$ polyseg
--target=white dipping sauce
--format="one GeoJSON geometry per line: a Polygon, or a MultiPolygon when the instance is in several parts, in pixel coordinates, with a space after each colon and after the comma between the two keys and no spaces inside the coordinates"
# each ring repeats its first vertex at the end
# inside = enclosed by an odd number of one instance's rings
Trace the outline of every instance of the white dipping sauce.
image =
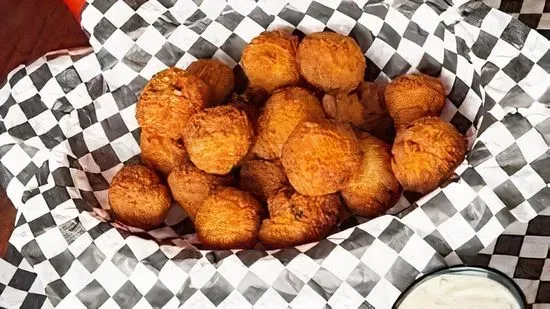
{"type": "Polygon", "coordinates": [[[487,309],[517,309],[521,308],[509,290],[501,284],[489,278],[471,275],[444,274],[430,279],[422,283],[411,291],[401,303],[398,307],[398,309],[487,309]]]}

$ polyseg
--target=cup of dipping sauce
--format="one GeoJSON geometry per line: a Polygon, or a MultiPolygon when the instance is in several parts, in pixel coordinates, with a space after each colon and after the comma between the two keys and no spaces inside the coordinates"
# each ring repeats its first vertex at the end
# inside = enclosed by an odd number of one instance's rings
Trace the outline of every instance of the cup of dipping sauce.
{"type": "Polygon", "coordinates": [[[401,294],[393,306],[393,309],[514,309],[524,309],[528,306],[521,290],[514,281],[500,271],[491,268],[464,266],[453,266],[427,274],[419,278],[401,294]]]}

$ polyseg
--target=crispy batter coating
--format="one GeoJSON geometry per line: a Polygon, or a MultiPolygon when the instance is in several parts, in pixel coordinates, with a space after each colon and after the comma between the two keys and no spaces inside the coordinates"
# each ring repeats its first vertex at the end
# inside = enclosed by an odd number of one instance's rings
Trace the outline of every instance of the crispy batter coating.
{"type": "Polygon", "coordinates": [[[263,160],[252,160],[243,164],[240,170],[239,187],[245,191],[247,191],[260,201],[264,202],[278,190],[288,185],[288,182],[283,167],[279,161],[272,162],[263,160]]]}
{"type": "Polygon", "coordinates": [[[218,60],[214,59],[199,59],[190,64],[187,69],[188,72],[201,78],[210,88],[210,95],[209,106],[213,106],[222,103],[222,101],[232,93],[235,86],[235,79],[233,73],[232,68],[218,60]]]}
{"type": "Polygon", "coordinates": [[[141,159],[144,164],[159,171],[164,175],[168,175],[172,169],[178,166],[189,163],[186,150],[180,137],[178,140],[158,135],[147,130],[143,130],[141,134],[140,142],[141,154],[141,159]]]}
{"type": "Polygon", "coordinates": [[[208,174],[202,171],[191,164],[179,166],[172,171],[168,177],[168,183],[174,199],[186,212],[191,219],[194,220],[199,209],[208,196],[219,186],[229,186],[233,184],[234,180],[232,176],[228,175],[223,176],[208,174]]]}
{"type": "Polygon", "coordinates": [[[363,80],[366,64],[365,58],[359,46],[353,38],[332,32],[317,32],[306,36],[300,44],[297,53],[297,62],[301,74],[310,84],[328,93],[346,93],[356,88],[359,83],[363,80]]]}
{"type": "Polygon", "coordinates": [[[209,87],[199,78],[179,68],[172,67],[155,74],[145,87],[141,94],[136,109],[136,117],[139,124],[144,130],[149,130],[159,135],[176,139],[180,138],[181,133],[191,115],[204,108],[209,97],[209,87]]]}
{"type": "Polygon", "coordinates": [[[269,160],[280,158],[282,151],[283,145],[296,126],[303,121],[315,121],[325,117],[322,106],[315,96],[305,89],[297,87],[287,87],[275,91],[271,97],[267,101],[258,121],[256,141],[253,147],[253,151],[258,157],[269,160]]]}
{"type": "Polygon", "coordinates": [[[264,32],[250,42],[243,50],[241,60],[241,64],[244,71],[249,80],[250,86],[264,89],[268,92],[286,86],[294,85],[298,83],[300,78],[296,62],[296,52],[298,45],[298,38],[283,31],[277,30],[264,32]]]}
{"type": "Polygon", "coordinates": [[[302,122],[292,133],[284,145],[281,160],[290,183],[300,194],[316,196],[337,192],[345,185],[355,170],[360,167],[361,155],[359,146],[353,131],[349,125],[340,123],[330,120],[325,120],[317,122],[302,122]]]}
{"type": "Polygon", "coordinates": [[[251,195],[235,188],[227,187],[221,187],[208,197],[198,211],[195,221],[196,230],[200,240],[207,248],[224,249],[250,248],[254,246],[257,240],[258,231],[260,224],[260,220],[261,206],[251,195]]]}
{"type": "Polygon", "coordinates": [[[374,136],[386,142],[392,143],[395,136],[395,132],[393,122],[393,120],[389,114],[384,98],[385,86],[384,86],[369,82],[363,82],[358,85],[357,91],[361,102],[366,108],[365,124],[361,128],[374,136]]]}
{"type": "Polygon", "coordinates": [[[111,183],[109,191],[109,200],[111,208],[118,219],[126,224],[147,230],[161,224],[169,209],[171,204],[171,197],[168,188],[162,183],[158,175],[151,169],[142,165],[127,165],[122,168],[114,177],[111,183]]]}
{"type": "Polygon", "coordinates": [[[219,107],[208,108],[192,116],[188,124],[183,131],[184,143],[191,161],[200,169],[208,173],[224,175],[230,172],[232,168],[238,164],[247,154],[253,138],[253,127],[248,118],[245,112],[240,110],[233,106],[217,106],[219,107]]]}
{"type": "Polygon", "coordinates": [[[391,164],[391,160],[390,147],[380,140],[366,133],[363,133],[358,136],[359,145],[363,153],[363,157],[361,167],[354,173],[349,182],[340,192],[347,206],[354,214],[369,217],[380,215],[392,207],[398,200],[400,196],[400,186],[392,171],[391,164]]]}
{"type": "Polygon", "coordinates": [[[388,113],[384,100],[384,88],[374,83],[368,82],[361,82],[356,91],[347,94],[343,93],[332,95],[327,94],[323,98],[323,107],[327,116],[341,122],[347,122],[359,129],[364,130],[372,134],[381,133],[385,134],[394,123],[388,113]]]}
{"type": "Polygon", "coordinates": [[[228,103],[228,105],[233,106],[245,112],[253,126],[255,128],[257,127],[257,123],[261,112],[260,106],[250,101],[247,95],[243,95],[233,94],[231,98],[228,103]]]}
{"type": "Polygon", "coordinates": [[[396,177],[405,190],[413,191],[425,194],[435,189],[452,174],[464,159],[467,145],[465,138],[450,124],[436,117],[426,117],[414,121],[398,133],[392,149],[392,168],[396,177]]]}
{"type": "Polygon", "coordinates": [[[263,220],[259,233],[259,238],[265,247],[272,249],[289,247],[321,240],[326,237],[331,230],[336,226],[341,206],[339,198],[337,194],[332,194],[320,196],[305,196],[293,191],[292,189],[284,189],[278,191],[275,195],[268,199],[268,205],[270,218],[263,220]]]}
{"type": "Polygon", "coordinates": [[[393,119],[396,127],[398,130],[417,119],[428,116],[439,116],[445,102],[445,90],[443,85],[439,79],[423,74],[410,74],[400,76],[395,79],[386,87],[385,94],[386,104],[390,115],[393,119]]]}

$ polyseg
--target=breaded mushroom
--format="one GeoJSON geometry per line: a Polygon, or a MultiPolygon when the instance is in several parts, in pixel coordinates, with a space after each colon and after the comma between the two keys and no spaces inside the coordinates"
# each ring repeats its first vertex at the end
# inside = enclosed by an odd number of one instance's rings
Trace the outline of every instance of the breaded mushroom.
{"type": "Polygon", "coordinates": [[[190,159],[198,168],[208,173],[223,175],[229,173],[233,167],[237,165],[247,154],[253,139],[253,127],[248,118],[245,112],[233,106],[217,106],[219,107],[208,108],[192,116],[183,132],[184,143],[190,159]]]}
{"type": "Polygon", "coordinates": [[[276,90],[266,103],[258,121],[256,141],[253,147],[253,151],[258,157],[269,160],[280,158],[282,151],[283,145],[296,126],[303,121],[314,121],[322,119],[325,117],[321,104],[313,94],[307,90],[297,87],[289,87],[276,90]]]}
{"type": "Polygon", "coordinates": [[[356,88],[363,79],[366,66],[365,58],[361,49],[353,38],[332,32],[317,32],[306,36],[299,45],[297,53],[297,61],[300,73],[305,80],[315,87],[320,89],[327,93],[346,93],[356,88]]]}
{"type": "Polygon", "coordinates": [[[279,191],[268,200],[268,206],[270,218],[263,220],[259,233],[259,239],[266,248],[271,249],[290,247],[320,240],[326,237],[331,230],[337,225],[338,215],[341,209],[341,204],[337,194],[332,194],[320,196],[305,196],[293,191],[292,189],[284,189],[279,191]]]}
{"type": "Polygon", "coordinates": [[[340,123],[330,120],[324,120],[317,122],[302,122],[292,133],[284,144],[281,160],[290,183],[300,194],[315,196],[337,192],[348,182],[353,172],[359,168],[361,161],[361,152],[356,138],[353,131],[349,125],[340,123]]]}
{"type": "Polygon", "coordinates": [[[241,95],[233,94],[227,105],[235,107],[245,112],[253,126],[256,130],[259,117],[261,112],[261,107],[256,104],[250,101],[247,95],[241,95]]]}
{"type": "Polygon", "coordinates": [[[260,224],[261,205],[251,195],[235,188],[227,187],[220,187],[206,199],[198,211],[196,216],[195,223],[196,230],[199,238],[206,248],[225,249],[231,249],[250,248],[254,246],[257,240],[258,231],[260,224]]]}
{"type": "Polygon", "coordinates": [[[327,94],[323,98],[323,107],[328,117],[343,122],[347,122],[356,128],[366,131],[379,138],[386,140],[390,139],[393,122],[388,113],[384,100],[384,87],[378,85],[370,82],[361,82],[355,91],[347,94],[343,93],[332,95],[327,94]]]}
{"type": "Polygon", "coordinates": [[[191,164],[187,164],[178,167],[173,170],[168,177],[167,181],[174,199],[186,212],[192,221],[194,221],[197,213],[202,204],[215,189],[220,186],[231,186],[234,182],[233,176],[227,175],[214,175],[205,173],[191,164]]]}
{"type": "Polygon", "coordinates": [[[232,93],[235,86],[235,79],[233,73],[232,68],[218,60],[214,59],[199,59],[190,64],[187,69],[188,72],[201,78],[210,88],[210,99],[208,105],[210,106],[214,106],[219,104],[232,93]]]}
{"type": "Polygon", "coordinates": [[[242,52],[241,63],[243,70],[248,78],[250,87],[263,89],[270,93],[278,88],[298,84],[300,77],[296,62],[296,52],[298,45],[298,38],[295,36],[280,30],[267,31],[252,39],[250,43],[246,45],[242,52]]]}
{"type": "Polygon", "coordinates": [[[264,202],[278,190],[288,185],[289,185],[283,167],[279,161],[272,162],[263,160],[252,160],[243,164],[240,170],[239,179],[239,187],[243,190],[248,192],[260,201],[264,202]]]}
{"type": "Polygon", "coordinates": [[[209,97],[209,87],[199,78],[179,68],[171,67],[160,72],[154,75],[146,85],[140,96],[136,109],[136,117],[139,124],[143,130],[148,130],[158,135],[176,139],[180,138],[181,133],[189,118],[195,113],[204,108],[209,97]]]}
{"type": "Polygon", "coordinates": [[[400,196],[400,186],[392,171],[391,164],[391,160],[390,147],[380,140],[366,133],[361,133],[358,137],[359,145],[363,153],[363,157],[361,166],[358,170],[354,172],[350,180],[340,192],[347,206],[354,214],[367,217],[372,217],[382,214],[393,206],[398,200],[400,196]]]}
{"type": "Polygon", "coordinates": [[[175,167],[189,163],[186,151],[181,138],[175,139],[158,135],[147,130],[143,130],[141,134],[140,142],[141,154],[141,159],[144,164],[160,172],[164,175],[168,175],[175,167]]]}
{"type": "Polygon", "coordinates": [[[390,115],[393,119],[397,130],[408,125],[413,121],[420,118],[430,116],[439,116],[445,102],[445,88],[439,79],[423,74],[410,74],[400,76],[395,79],[386,87],[385,94],[385,100],[390,115]]]}
{"type": "Polygon", "coordinates": [[[158,175],[151,169],[142,165],[126,165],[114,176],[109,189],[109,200],[111,208],[117,219],[129,225],[140,228],[145,230],[150,229],[161,224],[170,208],[171,202],[171,197],[168,188],[161,181],[158,175]]]}
{"type": "Polygon", "coordinates": [[[424,117],[416,120],[398,132],[392,151],[392,168],[396,177],[405,190],[413,191],[425,194],[435,189],[452,174],[464,159],[467,145],[466,140],[453,126],[437,117],[424,117]]]}

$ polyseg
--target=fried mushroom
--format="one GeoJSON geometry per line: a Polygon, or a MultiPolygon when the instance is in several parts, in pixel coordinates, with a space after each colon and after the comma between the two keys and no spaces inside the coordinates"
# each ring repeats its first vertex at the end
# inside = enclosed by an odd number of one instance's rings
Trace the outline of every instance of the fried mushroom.
{"type": "Polygon", "coordinates": [[[295,36],[280,30],[264,32],[247,44],[243,50],[241,60],[242,67],[249,81],[251,87],[263,89],[269,93],[279,88],[297,84],[300,78],[296,62],[296,52],[298,45],[298,38],[295,36]]]}
{"type": "Polygon", "coordinates": [[[167,178],[168,184],[174,199],[185,211],[193,222],[194,221],[197,213],[202,204],[217,187],[224,186],[229,186],[233,184],[234,180],[232,176],[228,175],[214,175],[205,173],[191,164],[182,165],[174,169],[167,178]]]}
{"type": "Polygon", "coordinates": [[[261,206],[251,195],[235,188],[227,187],[221,187],[206,199],[198,211],[196,216],[195,223],[196,230],[199,238],[206,248],[227,249],[251,248],[256,244],[260,220],[261,206]]]}
{"type": "Polygon", "coordinates": [[[282,151],[283,145],[296,126],[303,121],[313,121],[322,119],[325,117],[321,104],[313,94],[307,90],[297,87],[287,87],[275,91],[272,96],[268,99],[260,116],[258,122],[256,141],[253,147],[253,151],[258,157],[269,160],[280,158],[282,151]]]}
{"type": "Polygon", "coordinates": [[[315,87],[320,89],[327,93],[347,93],[356,88],[363,79],[366,66],[365,58],[359,46],[353,38],[332,32],[317,32],[306,36],[299,45],[296,57],[300,73],[306,81],[315,87]]]}
{"type": "Polygon", "coordinates": [[[360,168],[354,172],[350,180],[340,192],[347,206],[354,214],[367,217],[372,217],[382,214],[393,206],[398,200],[400,196],[400,186],[392,171],[391,164],[391,160],[390,147],[380,140],[366,133],[361,133],[358,137],[359,145],[363,154],[363,157],[360,168]]]}
{"type": "Polygon", "coordinates": [[[158,175],[151,169],[142,165],[127,165],[122,168],[114,177],[110,185],[109,192],[109,200],[111,208],[117,219],[129,225],[137,227],[146,230],[150,229],[162,223],[171,205],[171,197],[168,188],[161,181],[158,175]]]}
{"type": "Polygon", "coordinates": [[[292,189],[284,189],[279,191],[268,200],[268,206],[270,218],[263,220],[259,233],[259,238],[263,245],[269,249],[284,248],[321,240],[326,237],[331,230],[336,226],[339,213],[341,209],[341,204],[337,194],[332,194],[320,196],[305,196],[293,191],[292,189]]]}
{"type": "Polygon", "coordinates": [[[140,96],[136,109],[136,119],[143,130],[148,130],[158,135],[176,139],[180,138],[183,129],[192,115],[205,107],[209,96],[209,87],[199,78],[179,68],[171,67],[160,72],[154,75],[146,85],[140,96]]]}
{"type": "Polygon", "coordinates": [[[233,73],[232,68],[218,60],[214,59],[200,59],[193,62],[188,66],[187,71],[192,74],[197,76],[203,80],[210,88],[209,106],[214,106],[219,104],[232,93],[235,86],[235,79],[233,73]]]}
{"type": "Polygon", "coordinates": [[[467,145],[465,138],[450,124],[437,117],[424,117],[416,120],[397,133],[396,139],[392,149],[392,169],[396,177],[405,190],[413,191],[425,194],[435,189],[452,174],[464,159],[467,145]]]}
{"type": "Polygon", "coordinates": [[[413,121],[420,118],[430,116],[439,116],[445,102],[445,90],[443,85],[439,79],[423,74],[411,74],[399,76],[395,79],[386,87],[385,94],[385,100],[390,115],[393,119],[397,130],[408,125],[413,121]]]}
{"type": "Polygon", "coordinates": [[[245,112],[240,110],[233,106],[217,106],[219,107],[208,108],[192,116],[183,132],[184,143],[190,159],[198,168],[208,173],[223,175],[229,173],[233,167],[237,165],[247,154],[253,139],[253,128],[245,112]]]}
{"type": "Polygon", "coordinates": [[[298,192],[304,195],[323,195],[336,192],[342,188],[349,180],[352,174],[360,165],[361,155],[358,143],[353,131],[349,125],[340,123],[330,120],[324,120],[319,122],[303,122],[296,127],[283,146],[281,161],[287,174],[290,183],[298,192]]]}

